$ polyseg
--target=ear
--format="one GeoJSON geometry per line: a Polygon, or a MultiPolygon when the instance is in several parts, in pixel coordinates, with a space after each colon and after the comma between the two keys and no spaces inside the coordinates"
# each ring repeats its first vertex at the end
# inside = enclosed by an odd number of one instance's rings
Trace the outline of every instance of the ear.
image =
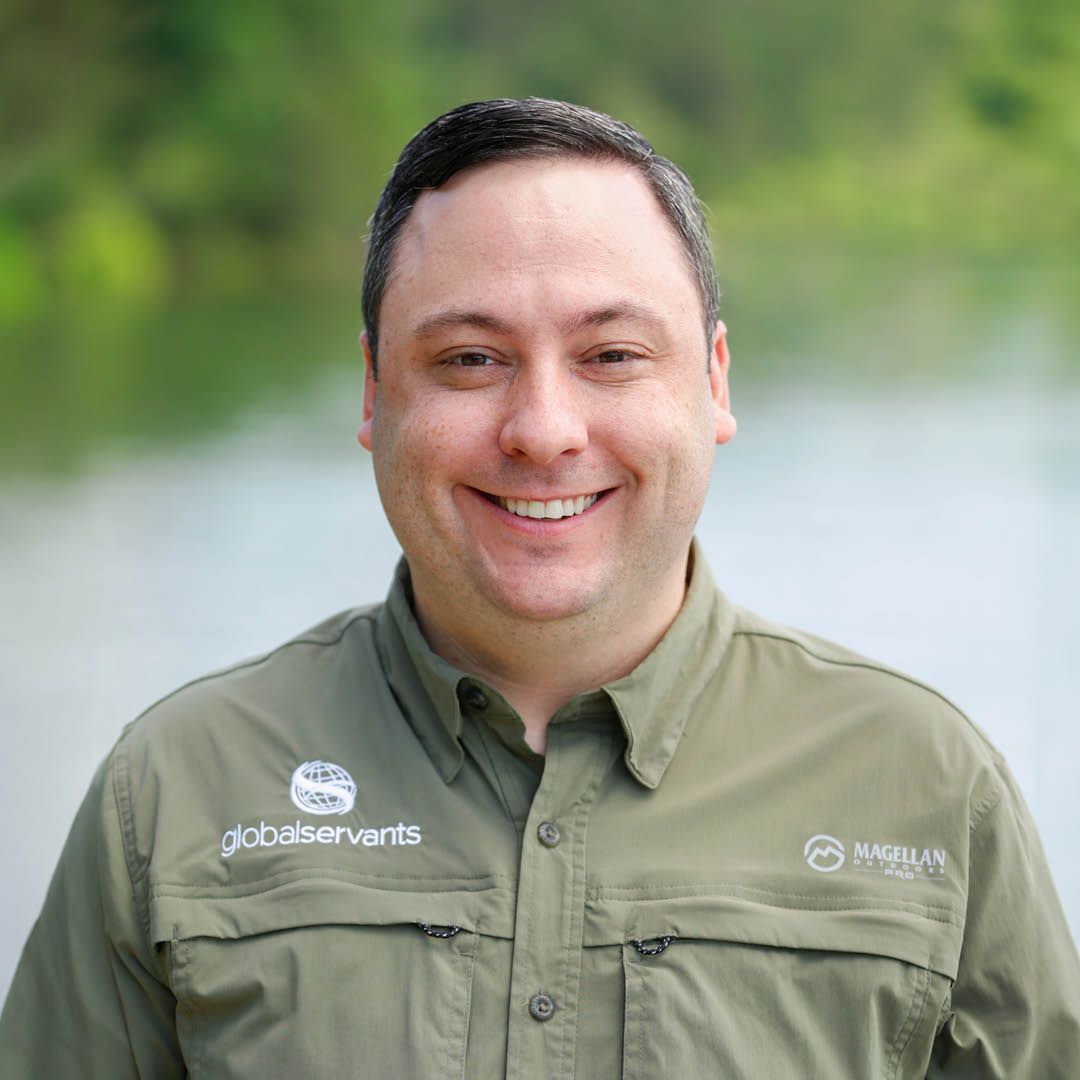
{"type": "Polygon", "coordinates": [[[726,325],[719,320],[716,327],[709,365],[709,377],[714,410],[716,418],[716,443],[721,445],[731,440],[736,432],[736,421],[731,411],[728,378],[730,359],[726,339],[726,325]]]}
{"type": "Polygon", "coordinates": [[[359,336],[365,362],[364,390],[363,401],[363,419],[357,435],[358,442],[370,452],[372,447],[373,422],[375,411],[377,392],[377,382],[373,374],[373,369],[370,343],[366,330],[359,336]]]}

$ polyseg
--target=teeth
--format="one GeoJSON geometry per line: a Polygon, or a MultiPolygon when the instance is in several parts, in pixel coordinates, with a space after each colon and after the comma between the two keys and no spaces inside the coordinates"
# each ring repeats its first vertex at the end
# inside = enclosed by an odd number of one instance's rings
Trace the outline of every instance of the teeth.
{"type": "Polygon", "coordinates": [[[577,496],[572,498],[556,498],[545,501],[513,498],[514,497],[496,497],[497,503],[508,511],[518,516],[541,520],[555,520],[580,514],[596,503],[599,494],[577,496]]]}

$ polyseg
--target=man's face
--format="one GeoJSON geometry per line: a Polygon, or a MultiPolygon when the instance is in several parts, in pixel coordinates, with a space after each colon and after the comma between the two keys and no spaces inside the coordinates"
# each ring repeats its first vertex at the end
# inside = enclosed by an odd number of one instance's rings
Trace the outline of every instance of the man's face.
{"type": "Polygon", "coordinates": [[[419,613],[444,629],[498,615],[543,622],[588,615],[600,631],[640,612],[661,595],[682,597],[689,542],[706,494],[715,444],[735,434],[727,396],[727,357],[722,325],[707,348],[701,302],[683,249],[643,178],[626,166],[573,159],[507,161],[468,170],[420,197],[398,241],[393,274],[381,306],[377,382],[368,375],[361,442],[373,452],[377,484],[388,518],[409,561],[419,613]]]}

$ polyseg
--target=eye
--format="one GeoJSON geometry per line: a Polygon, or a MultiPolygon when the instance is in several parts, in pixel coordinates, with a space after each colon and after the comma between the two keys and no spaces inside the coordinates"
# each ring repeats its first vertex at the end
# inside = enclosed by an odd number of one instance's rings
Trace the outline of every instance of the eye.
{"type": "Polygon", "coordinates": [[[591,357],[593,362],[605,364],[614,364],[633,360],[638,358],[636,354],[626,349],[607,349],[591,357]]]}
{"type": "Polygon", "coordinates": [[[497,362],[488,354],[477,351],[465,351],[451,354],[442,358],[439,363],[442,367],[452,369],[460,369],[467,368],[472,369],[493,366],[497,362]]]}

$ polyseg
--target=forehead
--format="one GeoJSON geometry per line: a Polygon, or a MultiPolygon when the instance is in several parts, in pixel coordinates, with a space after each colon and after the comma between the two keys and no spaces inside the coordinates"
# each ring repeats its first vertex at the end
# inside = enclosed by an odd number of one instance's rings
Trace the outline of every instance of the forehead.
{"type": "Polygon", "coordinates": [[[439,188],[421,194],[398,240],[390,281],[384,299],[384,317],[404,305],[421,307],[449,297],[464,304],[512,296],[517,291],[550,291],[560,284],[594,292],[609,288],[619,292],[660,291],[659,301],[684,305],[699,306],[695,282],[681,241],[642,174],[624,164],[573,158],[543,158],[506,160],[465,170],[439,188]]]}

